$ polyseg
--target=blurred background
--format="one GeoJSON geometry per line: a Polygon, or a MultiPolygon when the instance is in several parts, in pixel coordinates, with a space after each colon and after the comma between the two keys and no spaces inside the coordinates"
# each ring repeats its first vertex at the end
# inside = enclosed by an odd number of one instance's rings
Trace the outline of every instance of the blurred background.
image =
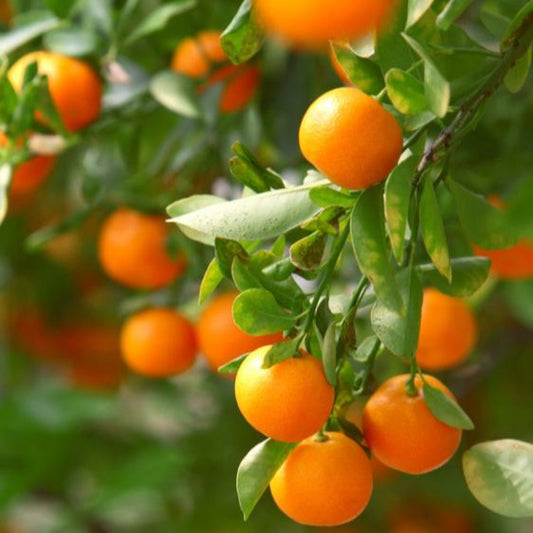
{"type": "MultiPolygon", "coordinates": [[[[8,215],[0,228],[0,517],[2,533],[253,533],[305,531],[278,512],[267,493],[247,523],[242,522],[235,491],[235,471],[246,452],[263,438],[244,422],[235,406],[232,380],[215,375],[201,355],[190,372],[171,379],[145,379],[125,370],[120,358],[119,337],[121,323],[132,313],[147,306],[171,304],[195,322],[201,311],[197,304],[199,284],[213,251],[173,234],[168,245],[183,249],[188,258],[188,270],[177,281],[155,292],[128,289],[107,278],[98,261],[97,244],[101,224],[115,208],[125,206],[163,215],[167,204],[194,193],[211,191],[229,198],[241,193],[228,171],[231,143],[240,139],[265,164],[298,181],[308,168],[297,149],[297,129],[303,112],[316,95],[341,84],[326,54],[295,53],[274,42],[268,42],[257,59],[261,80],[250,104],[233,113],[217,112],[217,86],[201,95],[202,121],[181,116],[163,106],[149,88],[151,76],[168,68],[177,43],[206,29],[224,30],[239,6],[239,0],[198,0],[195,7],[169,19],[141,37],[128,39],[145,18],[166,3],[158,0],[14,0],[0,2],[3,32],[0,45],[5,47],[7,32],[54,15],[59,23],[9,53],[9,64],[31,50],[47,49],[84,59],[101,75],[104,88],[102,113],[55,162],[54,170],[37,189],[10,199],[8,215]]],[[[465,365],[442,376],[475,422],[476,430],[465,434],[462,449],[484,440],[512,438],[533,442],[533,279],[502,281],[493,277],[474,302],[481,332],[475,352],[465,365]]],[[[415,478],[375,465],[376,488],[370,505],[356,524],[334,529],[340,533],[531,533],[533,521],[504,519],[481,507],[465,487],[459,452],[450,464],[436,472],[415,478]]],[[[496,94],[484,117],[453,160],[452,176],[482,193],[508,197],[530,179],[533,130],[533,92],[529,81],[518,95],[496,94]]],[[[485,42],[492,38],[486,27],[514,14],[524,2],[505,0],[476,1],[460,22],[466,31],[485,42]]],[[[384,357],[378,367],[378,380],[404,369],[402,362],[384,357]]],[[[353,267],[350,262],[340,269],[336,287],[342,293],[351,284],[353,267]]],[[[468,247],[453,231],[455,221],[449,218],[451,249],[468,247]]]]}

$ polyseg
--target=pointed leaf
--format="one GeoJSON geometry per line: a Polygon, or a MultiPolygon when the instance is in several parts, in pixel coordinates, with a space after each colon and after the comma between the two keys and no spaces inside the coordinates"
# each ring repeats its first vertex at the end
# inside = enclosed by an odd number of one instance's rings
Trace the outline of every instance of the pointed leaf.
{"type": "Polygon", "coordinates": [[[236,14],[221,36],[222,47],[230,59],[235,64],[240,64],[252,58],[261,48],[263,41],[263,34],[260,28],[252,14],[251,0],[244,0],[236,14]]]}
{"type": "Polygon", "coordinates": [[[336,338],[336,323],[332,321],[327,329],[322,342],[322,361],[327,381],[333,386],[335,386],[337,382],[337,376],[336,371],[337,361],[336,338]]]}
{"type": "Polygon", "coordinates": [[[222,374],[235,374],[238,370],[246,358],[250,354],[244,353],[236,358],[218,368],[218,372],[222,374]]]}
{"type": "Polygon", "coordinates": [[[511,70],[506,75],[504,80],[506,88],[512,93],[516,93],[520,91],[527,80],[531,65],[532,53],[532,48],[529,47],[525,55],[517,59],[515,64],[511,70]]]}
{"type": "Polygon", "coordinates": [[[425,401],[433,415],[442,422],[452,427],[465,430],[470,430],[474,429],[474,425],[471,420],[454,399],[450,397],[439,389],[433,387],[424,381],[423,392],[425,401]]]}
{"type": "Polygon", "coordinates": [[[436,25],[440,30],[447,31],[455,20],[458,19],[469,6],[469,5],[473,3],[473,0],[449,0],[444,8],[438,16],[436,20],[436,25]]]}
{"type": "Polygon", "coordinates": [[[248,519],[255,506],[268,486],[273,476],[289,455],[296,445],[292,443],[283,443],[267,439],[251,449],[242,461],[237,472],[237,491],[240,507],[243,513],[245,520],[248,519]]]}
{"type": "Polygon", "coordinates": [[[224,275],[221,270],[219,266],[218,262],[215,257],[209,264],[206,270],[202,279],[199,291],[199,305],[206,301],[209,296],[213,293],[224,278],[224,275]]]}
{"type": "Polygon", "coordinates": [[[412,180],[418,164],[418,158],[410,157],[398,165],[392,172],[386,182],[385,189],[385,217],[387,224],[387,228],[393,252],[398,264],[402,264],[403,262],[405,247],[405,239],[410,203],[412,180]]]}
{"type": "Polygon", "coordinates": [[[426,249],[429,255],[439,272],[451,282],[452,278],[452,273],[449,254],[444,225],[437,198],[429,173],[425,179],[420,204],[420,223],[423,240],[426,249]]]}
{"type": "Polygon", "coordinates": [[[416,23],[426,12],[430,8],[434,1],[435,0],[408,0],[408,12],[407,23],[406,27],[408,28],[416,23]]]}
{"type": "Polygon", "coordinates": [[[409,73],[399,69],[390,69],[386,76],[386,81],[387,93],[394,107],[403,114],[412,115],[419,113],[427,109],[427,103],[424,88],[424,84],[417,78],[409,73]]]}
{"type": "Polygon", "coordinates": [[[254,335],[262,335],[274,333],[293,327],[296,321],[295,318],[290,315],[279,305],[274,297],[269,291],[262,289],[248,289],[239,295],[235,300],[233,304],[233,318],[238,327],[247,333],[254,335]]]}
{"type": "Polygon", "coordinates": [[[289,251],[292,264],[303,270],[315,270],[320,267],[326,247],[327,237],[324,233],[317,231],[298,241],[291,246],[289,251]]]}
{"type": "Polygon", "coordinates": [[[150,92],[157,101],[165,107],[178,114],[191,118],[196,118],[200,116],[200,109],[198,105],[195,90],[195,82],[188,77],[172,71],[163,71],[153,77],[150,83],[150,92]]]}
{"type": "Polygon", "coordinates": [[[508,439],[477,444],[465,453],[463,457],[463,467],[467,485],[475,497],[482,505],[499,514],[510,517],[533,517],[533,492],[531,488],[533,484],[533,445],[529,443],[508,439]]]}
{"type": "Polygon", "coordinates": [[[295,356],[299,351],[300,339],[291,339],[287,341],[275,344],[271,347],[264,357],[262,367],[265,368],[269,368],[279,363],[295,356]]]}
{"type": "Polygon", "coordinates": [[[393,275],[385,233],[383,198],[383,187],[373,187],[363,192],[353,210],[351,221],[351,233],[352,243],[361,272],[372,281],[377,298],[388,306],[401,311],[403,304],[393,275]]]}

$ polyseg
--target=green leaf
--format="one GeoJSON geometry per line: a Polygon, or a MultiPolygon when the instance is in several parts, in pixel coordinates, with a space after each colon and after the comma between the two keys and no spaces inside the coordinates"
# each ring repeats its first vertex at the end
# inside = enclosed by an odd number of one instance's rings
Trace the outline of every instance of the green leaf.
{"type": "Polygon", "coordinates": [[[369,360],[374,353],[379,342],[379,339],[374,335],[370,335],[363,340],[358,346],[354,357],[358,362],[365,363],[369,360]]]}
{"type": "Polygon", "coordinates": [[[427,11],[431,6],[435,0],[408,0],[408,11],[407,22],[406,27],[408,28],[416,23],[427,11]]]}
{"type": "Polygon", "coordinates": [[[441,276],[433,264],[425,264],[417,266],[417,270],[427,284],[435,287],[440,291],[451,296],[461,298],[466,298],[474,294],[485,282],[489,275],[491,263],[489,259],[482,257],[463,257],[451,259],[452,280],[450,284],[448,280],[441,276]]]}
{"type": "Polygon", "coordinates": [[[228,26],[221,35],[221,43],[224,50],[230,59],[235,64],[243,63],[252,58],[261,48],[263,41],[263,34],[260,28],[252,14],[251,0],[244,0],[236,14],[228,26]]]}
{"type": "Polygon", "coordinates": [[[439,272],[451,282],[452,278],[452,273],[448,248],[444,226],[437,198],[431,178],[429,174],[426,175],[420,202],[420,223],[423,240],[426,250],[439,272]]]}
{"type": "Polygon", "coordinates": [[[501,44],[500,48],[503,53],[514,45],[514,41],[513,37],[515,33],[518,29],[524,22],[526,18],[530,16],[533,11],[533,0],[529,0],[520,10],[515,16],[512,20],[507,29],[506,33],[503,38],[501,44]]]}
{"type": "Polygon", "coordinates": [[[218,372],[222,374],[233,374],[237,373],[237,372],[244,361],[249,354],[245,353],[218,368],[218,372]]]}
{"type": "Polygon", "coordinates": [[[262,368],[269,368],[283,361],[290,359],[299,353],[300,340],[296,338],[272,345],[271,347],[265,355],[263,359],[262,368]]]}
{"type": "Polygon", "coordinates": [[[424,382],[423,391],[425,401],[433,415],[440,421],[452,427],[465,430],[470,430],[474,429],[474,424],[468,416],[457,403],[455,400],[440,390],[424,382]]]}
{"type": "Polygon", "coordinates": [[[511,246],[517,242],[518,237],[508,225],[504,212],[488,203],[483,197],[470,191],[456,182],[449,180],[448,185],[453,196],[458,214],[464,231],[469,241],[487,250],[507,248],[511,246]]]}
{"type": "Polygon", "coordinates": [[[431,57],[421,44],[411,37],[404,33],[403,37],[414,51],[420,56],[424,63],[424,87],[426,99],[430,110],[437,116],[442,118],[446,115],[449,106],[451,94],[450,84],[442,75],[436,66],[431,57]]]}
{"type": "Polygon", "coordinates": [[[213,195],[201,194],[203,195],[193,195],[175,202],[168,206],[166,210],[168,215],[171,217],[178,217],[204,208],[226,202],[224,199],[213,195]]]}
{"type": "Polygon", "coordinates": [[[527,80],[531,65],[532,53],[532,48],[530,45],[525,55],[517,59],[516,63],[511,70],[509,70],[505,77],[504,82],[507,89],[512,93],[516,93],[520,91],[527,80]]]}
{"type": "Polygon", "coordinates": [[[449,0],[444,8],[438,16],[436,20],[436,24],[439,29],[443,31],[447,31],[455,20],[459,18],[468,7],[472,4],[473,0],[449,0]]]}
{"type": "Polygon", "coordinates": [[[407,23],[408,11],[408,4],[406,0],[401,2],[396,2],[393,10],[387,18],[387,22],[376,34],[375,48],[377,57],[383,73],[387,72],[392,68],[408,69],[411,66],[413,55],[409,47],[402,37],[402,33],[405,29],[407,23]]]}
{"type": "Polygon", "coordinates": [[[284,462],[296,445],[293,443],[282,443],[268,439],[253,447],[241,462],[237,472],[237,492],[240,507],[246,520],[248,519],[255,506],[267,488],[271,479],[284,462]]]}
{"type": "Polygon", "coordinates": [[[150,91],[155,100],[168,109],[178,114],[191,118],[198,118],[200,115],[200,109],[197,102],[195,87],[195,82],[190,78],[172,71],[164,71],[155,75],[150,82],[150,91]]]}
{"type": "Polygon", "coordinates": [[[268,291],[264,289],[248,289],[240,294],[235,300],[233,306],[233,318],[238,327],[247,333],[254,335],[262,335],[274,333],[284,330],[289,329],[294,326],[296,319],[287,313],[277,302],[274,296],[268,291]]]}
{"type": "Polygon", "coordinates": [[[46,33],[43,38],[45,48],[54,52],[73,57],[87,56],[96,52],[99,47],[99,41],[95,33],[81,28],[59,29],[46,33]]]}
{"type": "Polygon", "coordinates": [[[190,10],[196,6],[196,0],[178,0],[171,3],[167,3],[156,8],[143,20],[137,25],[135,29],[128,37],[125,41],[128,45],[141,38],[161,30],[165,28],[171,18],[190,10]]]}
{"type": "Polygon", "coordinates": [[[309,194],[311,201],[320,207],[326,208],[331,207],[340,207],[351,208],[356,201],[356,197],[349,196],[340,191],[327,186],[311,189],[309,194]]]}
{"type": "Polygon", "coordinates": [[[289,251],[292,264],[304,271],[311,271],[319,268],[323,259],[327,241],[327,236],[323,233],[319,231],[315,231],[315,232],[296,242],[290,247],[289,251]]]}
{"type": "Polygon", "coordinates": [[[336,368],[337,366],[337,356],[336,333],[336,322],[331,322],[324,335],[321,348],[322,348],[322,361],[327,381],[331,386],[336,386],[337,380],[336,368]]]}
{"type": "Polygon", "coordinates": [[[476,444],[463,455],[463,468],[467,484],[471,492],[482,505],[499,514],[513,518],[533,517],[533,492],[531,488],[533,484],[533,445],[522,441],[507,439],[476,444]]]}
{"type": "Polygon", "coordinates": [[[205,272],[200,285],[199,294],[199,304],[204,303],[209,297],[213,293],[224,278],[224,275],[221,270],[219,266],[218,262],[215,257],[209,264],[205,272]]]}
{"type": "Polygon", "coordinates": [[[402,310],[403,304],[394,278],[389,256],[389,252],[385,232],[383,200],[383,188],[379,186],[365,190],[360,197],[352,212],[351,223],[351,238],[356,258],[362,273],[370,279],[373,284],[378,299],[391,308],[402,310]]]}
{"type": "MultiPolygon", "coordinates": [[[[251,195],[234,201],[215,204],[178,216],[171,219],[187,237],[203,243],[213,245],[215,237],[219,237],[238,241],[259,240],[274,238],[296,227],[301,223],[315,214],[319,209],[309,198],[309,189],[323,185],[323,182],[316,182],[312,184],[272,191],[255,195],[251,195]]],[[[176,202],[173,206],[179,206],[181,202],[176,202]]]]}
{"type": "Polygon", "coordinates": [[[66,18],[76,6],[76,2],[66,2],[63,0],[45,0],[45,5],[46,3],[47,8],[54,12],[58,17],[62,18],[66,18]]]}
{"type": "Polygon", "coordinates": [[[415,271],[404,271],[398,275],[397,282],[400,289],[405,311],[400,313],[398,309],[377,300],[371,312],[371,322],[374,333],[389,350],[399,356],[410,357],[417,348],[423,294],[423,290],[415,271]]]}
{"type": "Polygon", "coordinates": [[[25,21],[10,31],[0,36],[0,55],[6,55],[39,36],[59,26],[61,22],[55,15],[48,11],[35,11],[25,15],[25,21]]]}
{"type": "Polygon", "coordinates": [[[427,103],[423,83],[410,73],[397,69],[391,69],[387,74],[385,78],[386,81],[387,93],[394,107],[403,114],[412,115],[419,113],[427,109],[427,103]]]}
{"type": "Polygon", "coordinates": [[[349,80],[352,84],[364,92],[372,95],[377,94],[383,89],[384,83],[380,68],[376,63],[369,59],[359,56],[346,46],[336,44],[332,45],[334,54],[349,80]]]}
{"type": "Polygon", "coordinates": [[[386,182],[385,189],[385,217],[389,236],[393,252],[398,264],[403,264],[405,245],[405,239],[410,203],[412,182],[418,163],[418,158],[414,157],[410,157],[399,164],[392,172],[386,182]]]}
{"type": "Polygon", "coordinates": [[[285,185],[281,177],[269,169],[265,169],[248,149],[241,142],[235,142],[232,146],[232,150],[238,157],[230,159],[230,170],[233,176],[244,185],[259,193],[266,192],[270,189],[283,189],[285,185]]]}
{"type": "Polygon", "coordinates": [[[248,259],[249,255],[242,245],[240,243],[228,239],[216,238],[215,241],[215,253],[219,268],[226,278],[231,279],[232,275],[232,265],[235,258],[239,258],[243,262],[248,259]]]}

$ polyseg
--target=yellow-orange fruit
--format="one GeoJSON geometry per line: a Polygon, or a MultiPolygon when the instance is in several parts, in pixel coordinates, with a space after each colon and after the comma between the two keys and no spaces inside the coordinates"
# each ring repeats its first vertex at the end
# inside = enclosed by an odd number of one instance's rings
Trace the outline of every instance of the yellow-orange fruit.
{"type": "Polygon", "coordinates": [[[162,287],[174,281],[182,272],[187,264],[185,258],[181,253],[175,260],[169,257],[166,250],[166,240],[170,232],[170,228],[163,217],[147,215],[122,207],[111,214],[102,227],[99,239],[99,257],[102,268],[112,279],[127,286],[142,289],[154,289],[162,287]]]}
{"type": "Polygon", "coordinates": [[[421,318],[419,342],[416,354],[417,362],[422,368],[430,370],[440,370],[450,368],[461,364],[470,354],[477,340],[477,323],[474,315],[468,306],[460,299],[446,295],[433,288],[426,288],[424,292],[421,318]]]}
{"type": "Polygon", "coordinates": [[[351,189],[365,189],[384,180],[397,163],[402,151],[402,131],[395,117],[385,109],[375,100],[356,88],[344,87],[327,92],[314,101],[305,113],[300,126],[299,135],[300,148],[305,158],[326,176],[331,181],[339,186],[351,189]]]}
{"type": "Polygon", "coordinates": [[[8,73],[9,79],[16,91],[21,91],[25,70],[32,62],[37,62],[39,74],[47,76],[50,93],[65,126],[71,131],[75,131],[88,125],[98,118],[101,108],[102,89],[100,80],[94,71],[84,62],[60,54],[43,51],[39,51],[26,54],[13,64],[8,73]]]}
{"type": "Polygon", "coordinates": [[[124,360],[131,369],[140,374],[151,377],[165,377],[184,372],[192,366],[195,360],[197,348],[194,326],[181,314],[171,309],[155,308],[139,312],[130,317],[123,326],[121,334],[121,348],[124,360]]]}
{"type": "Polygon", "coordinates": [[[258,431],[275,440],[287,442],[297,442],[315,433],[324,425],[328,418],[334,403],[334,388],[327,382],[320,360],[303,351],[300,357],[291,358],[268,368],[263,368],[263,359],[271,346],[264,346],[249,354],[238,370],[235,383],[235,393],[238,406],[245,419],[258,431]]]}
{"type": "MultiPolygon", "coordinates": [[[[456,451],[460,443],[462,431],[441,422],[431,413],[424,399],[421,379],[417,376],[415,383],[418,395],[410,396],[406,390],[406,384],[410,376],[406,374],[393,377],[382,384],[371,396],[364,409],[363,418],[364,435],[373,454],[385,465],[400,471],[412,474],[421,474],[437,469],[449,460],[456,451]]],[[[425,379],[432,386],[440,390],[453,399],[452,393],[436,378],[426,375],[425,379]]]]}
{"type": "Polygon", "coordinates": [[[396,0],[335,0],[329,3],[322,0],[253,0],[253,5],[256,15],[266,30],[275,34],[282,38],[290,44],[301,47],[318,47],[326,44],[330,40],[347,40],[359,37],[378,28],[391,12],[396,0]]]}
{"type": "Polygon", "coordinates": [[[343,524],[352,520],[362,513],[370,499],[373,487],[372,472],[370,462],[361,447],[342,433],[328,432],[325,442],[312,436],[300,443],[291,453],[269,483],[274,501],[285,514],[298,523],[314,526],[334,526],[343,524]]]}

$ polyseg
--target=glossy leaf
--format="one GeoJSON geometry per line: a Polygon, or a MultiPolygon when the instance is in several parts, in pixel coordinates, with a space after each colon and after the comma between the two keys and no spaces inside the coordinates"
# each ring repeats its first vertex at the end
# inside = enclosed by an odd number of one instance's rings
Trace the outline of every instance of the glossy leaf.
{"type": "Polygon", "coordinates": [[[54,31],[48,32],[44,35],[43,41],[46,49],[61,54],[75,57],[91,55],[97,51],[99,46],[99,41],[95,33],[79,28],[68,28],[66,29],[58,29],[54,31]]]}
{"type": "Polygon", "coordinates": [[[447,31],[455,20],[459,18],[463,13],[473,2],[473,0],[449,0],[444,8],[438,16],[436,20],[436,24],[438,28],[444,31],[447,31]]]}
{"type": "Polygon", "coordinates": [[[419,113],[427,109],[426,97],[424,91],[424,84],[413,75],[400,69],[390,69],[385,78],[386,81],[387,93],[395,108],[403,114],[412,115],[419,113]]]}
{"type": "Polygon", "coordinates": [[[371,317],[372,328],[375,334],[390,351],[399,356],[410,357],[417,348],[423,294],[423,290],[415,271],[410,272],[404,271],[398,277],[397,283],[400,288],[404,308],[403,312],[378,300],[372,308],[371,317]]]}
{"type": "Polygon", "coordinates": [[[295,323],[295,319],[284,310],[277,302],[275,298],[269,291],[262,289],[248,289],[240,294],[235,300],[233,304],[233,318],[238,327],[244,331],[252,335],[263,335],[277,332],[291,328],[295,323]]]}
{"type": "Polygon", "coordinates": [[[412,181],[418,164],[418,159],[414,157],[410,157],[398,165],[392,172],[386,182],[385,189],[385,217],[387,225],[387,229],[391,244],[392,250],[399,265],[403,263],[405,247],[405,240],[408,218],[412,185],[412,181]]]}
{"type": "Polygon", "coordinates": [[[448,110],[451,94],[451,90],[448,81],[444,78],[435,64],[431,57],[421,44],[411,37],[403,33],[404,38],[410,46],[420,57],[424,63],[424,86],[426,99],[430,110],[438,117],[444,117],[448,110]]]}
{"type": "Polygon", "coordinates": [[[244,0],[236,14],[228,26],[221,35],[221,41],[223,49],[234,64],[240,64],[250,59],[260,50],[263,40],[263,35],[261,29],[252,15],[252,11],[251,0],[244,0]]]}
{"type": "Polygon", "coordinates": [[[533,517],[533,492],[531,488],[533,484],[533,444],[515,440],[506,439],[478,444],[465,453],[463,457],[463,468],[467,484],[473,495],[482,505],[499,514],[510,517],[533,517]]]}
{"type": "Polygon", "coordinates": [[[240,464],[237,473],[237,491],[239,504],[244,516],[244,520],[248,519],[255,506],[267,488],[273,476],[289,455],[296,445],[292,443],[283,443],[267,439],[250,450],[240,464]]]}
{"type": "Polygon", "coordinates": [[[424,244],[427,252],[439,272],[447,279],[451,282],[452,278],[452,273],[448,248],[445,231],[439,204],[437,198],[430,176],[428,175],[424,181],[423,190],[420,201],[420,226],[424,244]]]}
{"type": "Polygon", "coordinates": [[[387,245],[385,230],[383,200],[383,187],[373,187],[363,192],[353,210],[351,221],[351,235],[353,247],[361,272],[369,278],[373,284],[376,295],[383,304],[395,309],[402,310],[403,304],[394,278],[389,256],[389,249],[387,245]]]}
{"type": "Polygon", "coordinates": [[[300,339],[290,339],[290,340],[274,344],[264,356],[262,367],[265,368],[269,368],[281,362],[289,359],[295,356],[299,351],[300,339]]]}
{"type": "Polygon", "coordinates": [[[342,45],[333,44],[333,52],[346,75],[351,83],[358,88],[368,94],[377,94],[383,89],[384,81],[379,66],[372,60],[364,57],[360,57],[347,47],[342,45]]]}
{"type": "Polygon", "coordinates": [[[235,374],[238,370],[246,358],[250,354],[245,353],[218,368],[218,372],[222,374],[235,374]]]}
{"type": "Polygon", "coordinates": [[[448,425],[459,429],[468,430],[474,429],[474,424],[468,416],[462,409],[455,400],[440,390],[424,382],[423,391],[425,401],[433,415],[442,422],[448,425]]]}
{"type": "Polygon", "coordinates": [[[232,273],[232,266],[233,262],[236,257],[243,261],[250,257],[244,247],[238,242],[227,239],[215,238],[215,255],[217,259],[220,270],[227,278],[231,279],[232,273]]]}
{"type": "Polygon", "coordinates": [[[470,191],[463,186],[453,181],[449,181],[449,186],[453,196],[458,214],[464,231],[466,235],[472,243],[489,250],[505,248],[511,246],[517,242],[518,236],[512,230],[507,223],[505,215],[502,211],[488,203],[483,197],[470,191]]]}
{"type": "MultiPolygon", "coordinates": [[[[213,204],[171,219],[181,230],[185,235],[194,240],[207,244],[213,244],[215,237],[219,237],[238,241],[259,240],[274,238],[294,228],[307,219],[314,215],[319,209],[309,198],[309,189],[315,186],[324,185],[318,182],[314,184],[282,189],[245,197],[234,201],[213,204]]],[[[176,202],[173,206],[181,206],[180,202],[176,202]]]]}
{"type": "Polygon", "coordinates": [[[204,303],[220,284],[224,278],[224,276],[215,257],[209,264],[205,272],[200,285],[199,294],[199,304],[204,303]]]}
{"type": "Polygon", "coordinates": [[[427,11],[431,6],[435,0],[408,0],[408,11],[407,22],[406,26],[407,28],[415,24],[427,11]]]}
{"type": "Polygon", "coordinates": [[[425,282],[446,294],[459,298],[466,298],[472,295],[483,286],[489,275],[491,263],[489,259],[482,257],[464,257],[451,259],[451,263],[452,279],[451,283],[439,273],[433,264],[425,264],[417,266],[417,270],[425,282]]]}
{"type": "Polygon", "coordinates": [[[324,335],[322,343],[322,361],[327,381],[333,386],[335,386],[337,382],[336,366],[337,364],[336,335],[336,322],[331,322],[324,335]]]}
{"type": "Polygon", "coordinates": [[[347,195],[342,192],[327,186],[313,189],[310,190],[310,198],[317,206],[325,208],[330,207],[336,207],[338,206],[348,208],[352,207],[356,201],[356,197],[352,197],[347,195]]]}

